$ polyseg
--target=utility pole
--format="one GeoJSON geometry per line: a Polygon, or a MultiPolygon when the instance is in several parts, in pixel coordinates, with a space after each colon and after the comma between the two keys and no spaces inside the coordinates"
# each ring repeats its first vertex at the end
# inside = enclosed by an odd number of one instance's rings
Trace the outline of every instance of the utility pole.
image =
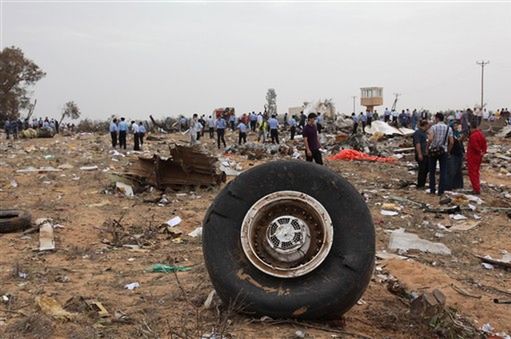
{"type": "Polygon", "coordinates": [[[484,69],[485,65],[489,64],[489,61],[487,61],[481,60],[483,61],[478,61],[475,63],[481,66],[481,112],[483,111],[484,103],[484,69]]]}
{"type": "Polygon", "coordinates": [[[398,97],[402,95],[401,93],[393,93],[393,94],[395,97],[391,110],[395,110],[396,108],[397,103],[398,99],[398,97]]]}
{"type": "Polygon", "coordinates": [[[357,96],[352,96],[353,102],[353,113],[357,114],[356,113],[356,100],[357,96]]]}

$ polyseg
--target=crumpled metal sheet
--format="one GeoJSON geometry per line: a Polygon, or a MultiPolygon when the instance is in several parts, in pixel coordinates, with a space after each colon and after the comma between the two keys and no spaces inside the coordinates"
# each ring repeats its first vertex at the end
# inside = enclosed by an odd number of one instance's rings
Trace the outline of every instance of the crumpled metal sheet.
{"type": "Polygon", "coordinates": [[[183,186],[214,186],[226,181],[226,174],[219,170],[217,164],[217,159],[203,152],[197,147],[177,145],[170,149],[171,156],[166,159],[155,154],[152,158],[139,157],[137,162],[132,165],[125,175],[143,183],[147,183],[160,189],[164,189],[168,187],[175,188],[179,188],[183,186]]]}

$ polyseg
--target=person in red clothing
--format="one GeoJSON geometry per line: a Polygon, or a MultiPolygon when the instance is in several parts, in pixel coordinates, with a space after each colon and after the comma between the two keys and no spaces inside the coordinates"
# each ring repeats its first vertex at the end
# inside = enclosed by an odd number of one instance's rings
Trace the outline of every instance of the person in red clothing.
{"type": "Polygon", "coordinates": [[[467,149],[467,161],[468,175],[471,182],[472,187],[475,194],[480,194],[480,169],[482,161],[484,155],[487,151],[487,143],[485,138],[482,132],[477,126],[477,122],[473,121],[470,124],[470,134],[467,149]]]}

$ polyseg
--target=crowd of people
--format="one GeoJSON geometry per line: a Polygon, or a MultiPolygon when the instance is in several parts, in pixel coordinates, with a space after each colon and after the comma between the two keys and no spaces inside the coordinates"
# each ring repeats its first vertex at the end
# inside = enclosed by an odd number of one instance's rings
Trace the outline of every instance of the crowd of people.
{"type": "MultiPolygon", "coordinates": [[[[480,167],[487,148],[486,140],[479,126],[483,120],[492,120],[501,116],[511,119],[507,107],[486,115],[485,110],[476,109],[455,110],[449,114],[437,113],[432,117],[425,111],[405,109],[398,114],[395,110],[385,110],[381,117],[376,111],[361,112],[358,116],[352,112],[353,126],[353,133],[357,133],[360,126],[364,133],[366,127],[371,125],[373,121],[382,120],[396,127],[414,129],[413,140],[416,161],[418,165],[417,188],[424,189],[429,175],[429,193],[441,195],[447,190],[460,189],[464,187],[462,171],[465,160],[473,193],[480,194],[480,167]],[[439,168],[439,178],[437,186],[436,175],[437,164],[439,168]]],[[[216,134],[216,144],[218,148],[226,147],[225,134],[228,129],[238,133],[238,144],[246,143],[248,134],[252,132],[258,142],[279,144],[281,131],[289,133],[289,139],[293,140],[297,134],[302,134],[304,143],[306,160],[322,164],[321,142],[319,136],[325,126],[321,113],[309,113],[307,117],[303,111],[298,115],[289,116],[285,112],[283,121],[278,119],[276,115],[251,112],[237,117],[233,114],[204,117],[195,114],[189,120],[182,116],[178,122],[181,130],[189,132],[191,145],[198,144],[207,131],[210,139],[214,139],[216,134]]],[[[146,132],[145,122],[130,121],[129,125],[125,118],[114,118],[109,125],[112,147],[126,149],[128,133],[133,135],[133,149],[138,151],[142,149],[146,132]]],[[[46,118],[32,119],[5,121],[4,126],[7,137],[17,138],[20,131],[31,128],[59,133],[60,126],[57,120],[46,118]]],[[[68,124],[67,128],[72,129],[74,125],[68,124]]]]}
{"type": "MultiPolygon", "coordinates": [[[[36,130],[45,131],[47,135],[54,135],[55,133],[59,133],[60,127],[58,120],[51,118],[43,118],[24,119],[23,122],[21,119],[11,120],[7,119],[4,123],[4,130],[6,134],[7,139],[10,139],[10,137],[17,139],[19,135],[23,130],[32,129],[36,130]]],[[[65,127],[72,129],[74,125],[69,124],[65,127]]]]}
{"type": "Polygon", "coordinates": [[[435,113],[433,125],[426,119],[421,120],[413,135],[413,141],[415,156],[418,166],[417,189],[424,189],[429,173],[429,193],[443,195],[446,190],[462,189],[464,185],[462,172],[464,157],[466,161],[468,173],[472,188],[472,194],[481,194],[480,181],[480,169],[483,157],[487,151],[487,145],[485,137],[479,128],[480,120],[474,115],[470,115],[471,110],[467,110],[456,120],[446,123],[444,113],[435,113]],[[436,181],[436,173],[437,163],[439,167],[439,180],[437,188],[436,181]],[[464,143],[467,143],[467,148],[465,153],[464,143]]]}
{"type": "Polygon", "coordinates": [[[128,133],[132,133],[133,137],[134,150],[139,151],[142,149],[144,143],[144,139],[146,132],[146,128],[144,123],[142,122],[131,121],[131,123],[129,126],[124,117],[119,118],[121,119],[114,118],[110,123],[109,130],[111,138],[112,148],[116,148],[118,144],[120,149],[127,149],[127,137],[128,133]]]}
{"type": "MultiPolygon", "coordinates": [[[[386,109],[381,117],[377,112],[362,112],[357,116],[353,113],[353,133],[357,132],[360,126],[363,132],[373,121],[382,120],[396,127],[414,129],[413,142],[418,169],[417,185],[419,189],[425,188],[429,177],[429,193],[441,195],[447,190],[459,189],[463,188],[463,164],[465,159],[472,188],[474,194],[480,194],[480,168],[483,157],[486,152],[486,139],[478,127],[483,119],[491,120],[495,115],[484,115],[478,108],[455,111],[449,114],[437,113],[432,117],[428,112],[406,109],[397,114],[395,110],[386,109]],[[440,173],[437,186],[436,175],[437,165],[440,173]]],[[[209,117],[194,115],[189,122],[184,119],[180,121],[182,128],[189,127],[192,144],[197,144],[207,130],[210,139],[216,138],[217,148],[226,147],[225,134],[227,129],[238,132],[238,144],[247,143],[247,133],[252,132],[257,138],[257,142],[279,144],[281,131],[289,133],[289,139],[293,140],[298,133],[303,135],[306,160],[322,164],[321,144],[319,136],[325,124],[320,113],[310,113],[307,117],[302,111],[299,116],[284,114],[283,122],[274,115],[252,112],[238,117],[234,115],[209,117]]],[[[510,113],[505,109],[501,109],[497,115],[510,113]]]]}

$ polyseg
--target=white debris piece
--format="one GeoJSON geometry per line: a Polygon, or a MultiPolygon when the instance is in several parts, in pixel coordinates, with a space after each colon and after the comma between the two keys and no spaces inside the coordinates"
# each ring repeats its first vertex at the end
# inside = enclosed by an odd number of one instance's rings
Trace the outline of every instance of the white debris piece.
{"type": "Polygon", "coordinates": [[[489,270],[493,270],[494,268],[495,267],[491,264],[487,263],[481,263],[481,266],[486,269],[489,270]]]}
{"type": "Polygon", "coordinates": [[[382,215],[387,216],[395,216],[399,215],[399,213],[395,211],[383,210],[383,208],[380,212],[382,215]]]}
{"type": "Polygon", "coordinates": [[[389,249],[396,251],[406,251],[412,249],[421,250],[419,251],[426,252],[444,255],[451,255],[451,250],[445,245],[441,243],[436,243],[420,238],[415,234],[405,232],[401,227],[400,229],[396,230],[391,233],[389,244],[389,249]]]}
{"type": "Polygon", "coordinates": [[[140,284],[137,282],[132,282],[134,283],[130,283],[124,286],[126,289],[131,290],[135,289],[140,287],[140,284]]]}
{"type": "Polygon", "coordinates": [[[200,227],[198,227],[194,230],[192,232],[188,233],[189,236],[194,237],[202,237],[202,233],[203,229],[201,225],[200,227]]]}
{"type": "Polygon", "coordinates": [[[170,219],[166,222],[166,224],[171,227],[174,227],[178,225],[182,222],[182,219],[178,216],[175,217],[170,219]]]}
{"type": "Polygon", "coordinates": [[[55,243],[52,223],[49,219],[41,218],[36,220],[36,223],[39,227],[39,251],[46,251],[55,249],[55,243]]]}
{"type": "Polygon", "coordinates": [[[84,166],[80,167],[80,170],[87,171],[93,171],[98,169],[98,166],[94,165],[95,166],[84,166]]]}
{"type": "Polygon", "coordinates": [[[468,218],[461,214],[452,214],[454,215],[450,215],[450,218],[454,220],[465,220],[468,218]]]}
{"type": "Polygon", "coordinates": [[[116,182],[116,189],[117,189],[121,192],[127,197],[132,197],[135,195],[131,186],[126,184],[122,182],[116,182]]]}

